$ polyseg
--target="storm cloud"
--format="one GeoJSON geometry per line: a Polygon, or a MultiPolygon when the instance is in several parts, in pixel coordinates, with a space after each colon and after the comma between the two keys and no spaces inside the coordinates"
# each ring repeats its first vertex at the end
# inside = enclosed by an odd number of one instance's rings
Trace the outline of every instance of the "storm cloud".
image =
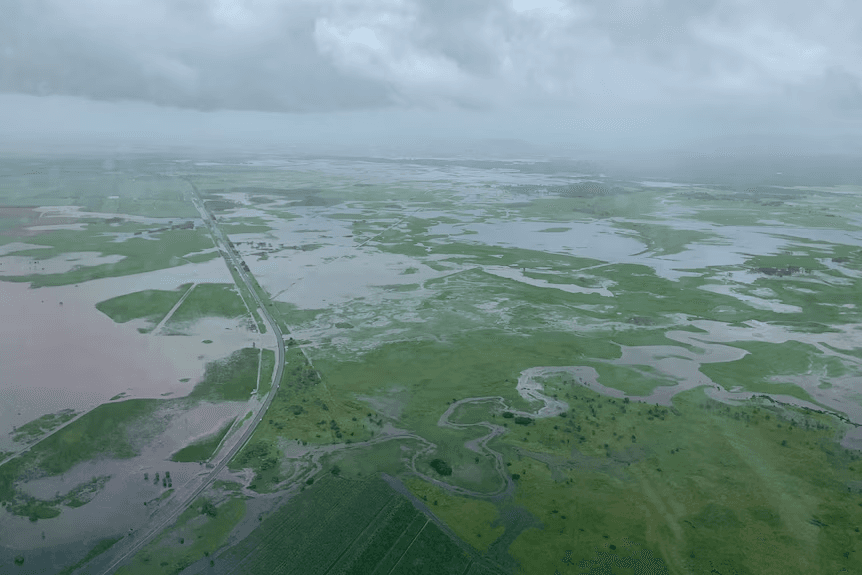
{"type": "Polygon", "coordinates": [[[851,126],[862,118],[862,4],[850,1],[728,0],[382,0],[373,2],[350,0],[0,0],[0,92],[7,94],[71,97],[110,102],[136,101],[166,107],[210,112],[227,110],[292,114],[350,113],[376,111],[478,115],[482,125],[517,116],[517,130],[535,128],[538,133],[562,133],[594,128],[644,136],[659,125],[672,134],[752,129],[775,133],[789,130],[822,135],[851,126]]]}

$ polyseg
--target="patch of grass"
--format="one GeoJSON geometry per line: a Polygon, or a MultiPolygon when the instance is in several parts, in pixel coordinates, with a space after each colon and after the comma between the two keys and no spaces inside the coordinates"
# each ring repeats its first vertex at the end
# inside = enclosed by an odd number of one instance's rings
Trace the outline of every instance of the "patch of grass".
{"type": "MultiPolygon", "coordinates": [[[[195,253],[212,248],[213,244],[206,232],[202,230],[172,230],[161,232],[156,240],[135,237],[122,242],[114,242],[100,234],[84,231],[56,230],[28,238],[29,243],[47,246],[51,249],[39,250],[37,257],[47,258],[67,252],[71,245],[78,251],[92,251],[107,255],[121,255],[126,257],[118,262],[78,268],[62,274],[35,274],[27,276],[3,276],[4,281],[30,282],[32,287],[57,286],[81,283],[94,279],[130,275],[187,264],[183,257],[196,257],[195,253]]],[[[218,258],[218,253],[198,254],[205,259],[218,258]]]]}
{"type": "Polygon", "coordinates": [[[232,481],[217,480],[213,482],[213,488],[218,489],[230,491],[241,491],[242,485],[239,483],[232,481]]]}
{"type": "Polygon", "coordinates": [[[592,367],[598,372],[598,382],[605,386],[623,391],[628,395],[637,396],[648,396],[659,386],[676,386],[676,382],[656,372],[650,366],[636,366],[618,365],[601,362],[583,361],[578,364],[592,367]]]}
{"type": "Polygon", "coordinates": [[[22,503],[9,505],[7,508],[10,513],[23,517],[28,517],[31,522],[36,522],[40,519],[50,519],[59,516],[61,512],[54,506],[44,502],[30,499],[22,503]]]}
{"type": "Polygon", "coordinates": [[[503,330],[483,329],[447,336],[446,341],[411,341],[382,345],[367,353],[358,360],[334,362],[328,359],[317,359],[316,364],[325,375],[326,386],[343,397],[353,394],[381,393],[394,386],[405,389],[405,403],[399,424],[431,433],[438,433],[437,423],[442,409],[453,399],[476,396],[503,395],[513,407],[530,409],[514,389],[521,371],[537,365],[576,365],[588,358],[617,358],[620,347],[605,341],[563,332],[534,332],[527,336],[509,333],[503,330]]]}
{"type": "Polygon", "coordinates": [[[102,404],[41,441],[26,453],[0,466],[0,500],[11,501],[15,494],[13,485],[21,473],[28,469],[37,469],[50,476],[61,474],[81,462],[90,460],[98,456],[107,456],[119,458],[129,458],[138,454],[128,431],[128,425],[151,415],[158,408],[159,400],[143,399],[133,399],[123,402],[102,404]]]}
{"type": "Polygon", "coordinates": [[[710,240],[715,241],[720,235],[687,229],[679,229],[669,226],[652,223],[616,222],[614,226],[635,232],[640,240],[647,245],[648,250],[655,255],[670,255],[682,252],[691,244],[702,243],[710,240]]]}
{"type": "Polygon", "coordinates": [[[15,428],[14,432],[13,441],[18,442],[26,442],[37,438],[53,430],[74,418],[77,414],[74,409],[65,409],[53,414],[47,414],[27,423],[15,428]]]}
{"type": "Polygon", "coordinates": [[[699,370],[717,383],[728,389],[739,386],[748,391],[789,395],[808,402],[817,403],[805,390],[796,385],[773,381],[772,378],[787,375],[805,374],[822,367],[827,371],[826,365],[832,363],[833,358],[824,358],[822,353],[812,346],[794,341],[788,341],[780,344],[774,343],[751,341],[753,342],[736,342],[729,344],[749,351],[743,358],[730,362],[702,364],[699,370]]]}
{"type": "Polygon", "coordinates": [[[142,399],[134,399],[122,402],[102,404],[36,444],[30,450],[0,466],[0,501],[6,502],[10,511],[36,519],[57,516],[56,504],[84,504],[100,488],[101,483],[92,489],[86,485],[71,493],[67,501],[62,498],[48,502],[36,500],[18,491],[15,487],[16,481],[45,475],[55,476],[67,471],[79,463],[101,457],[129,458],[138,455],[138,445],[148,437],[153,436],[165,427],[165,422],[151,417],[159,405],[160,400],[142,399]],[[130,436],[129,427],[136,426],[136,437],[130,436]]]}
{"type": "Polygon", "coordinates": [[[231,420],[215,433],[209,436],[182,448],[171,456],[171,461],[184,462],[193,462],[206,461],[210,459],[233,424],[235,420],[231,420]]]}
{"type": "Polygon", "coordinates": [[[259,357],[259,350],[254,348],[243,348],[222,359],[211,362],[206,365],[204,377],[201,382],[197,384],[188,397],[194,399],[233,401],[246,401],[257,386],[257,380],[259,357]]]}
{"type": "Polygon", "coordinates": [[[435,515],[441,519],[462,539],[479,551],[487,551],[492,542],[504,533],[505,529],[497,520],[499,516],[499,511],[493,503],[485,500],[456,496],[445,490],[416,478],[407,478],[404,483],[414,495],[423,500],[435,515]]]}
{"type": "Polygon", "coordinates": [[[674,410],[604,397],[581,386],[548,380],[545,393],[556,393],[570,404],[570,418],[537,419],[529,437],[514,431],[501,437],[496,445],[504,450],[508,471],[519,478],[515,502],[532,512],[545,527],[525,530],[508,549],[527,573],[552,571],[569,551],[574,565],[611,568],[634,550],[649,565],[670,572],[693,573],[725,572],[780,573],[801,569],[807,572],[831,572],[853,564],[841,553],[862,551],[862,545],[830,537],[809,521],[813,518],[849,534],[862,520],[861,495],[847,490],[845,482],[862,478],[860,454],[836,445],[845,428],[833,417],[757,400],[735,407],[709,400],[700,387],[674,396],[674,410]],[[759,540],[753,547],[742,543],[759,540]]]}
{"type": "Polygon", "coordinates": [[[143,318],[154,324],[156,324],[170,311],[192,284],[185,284],[172,291],[160,290],[146,290],[132,293],[105,300],[96,304],[96,309],[109,316],[115,323],[124,323],[134,319],[143,318]]]}
{"type": "Polygon", "coordinates": [[[133,558],[130,565],[123,566],[116,571],[117,575],[175,575],[196,561],[213,553],[221,547],[234,527],[242,520],[246,510],[246,504],[243,498],[234,497],[213,509],[214,513],[207,513],[207,504],[212,505],[208,500],[201,498],[181,514],[174,525],[164,531],[152,542],[139,551],[133,558]]]}
{"type": "Polygon", "coordinates": [[[261,349],[261,362],[258,395],[262,397],[269,393],[272,387],[273,372],[275,367],[275,353],[273,350],[265,349],[261,349]]]}
{"type": "Polygon", "coordinates": [[[168,326],[192,322],[203,317],[217,317],[234,318],[247,315],[248,311],[235,286],[228,284],[198,284],[193,291],[173,314],[166,324],[168,326]]]}

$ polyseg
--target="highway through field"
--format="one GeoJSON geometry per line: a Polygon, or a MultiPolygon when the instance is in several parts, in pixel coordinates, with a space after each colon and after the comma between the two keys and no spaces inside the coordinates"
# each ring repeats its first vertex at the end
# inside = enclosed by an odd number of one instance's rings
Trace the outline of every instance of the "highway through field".
{"type": "Polygon", "coordinates": [[[212,483],[227,464],[249,440],[264,416],[277,392],[283,375],[285,355],[283,335],[277,323],[270,315],[265,304],[260,298],[243,266],[243,261],[216,223],[215,219],[207,209],[195,185],[191,180],[183,178],[192,188],[191,198],[229,267],[235,270],[251,295],[267,328],[275,335],[277,348],[276,365],[273,375],[271,391],[240,435],[224,440],[221,451],[209,462],[213,467],[178,487],[172,496],[161,505],[146,525],[129,534],[101,556],[77,571],[95,572],[98,565],[98,572],[108,575],[114,572],[161,532],[174,523],[182,512],[212,483]]]}

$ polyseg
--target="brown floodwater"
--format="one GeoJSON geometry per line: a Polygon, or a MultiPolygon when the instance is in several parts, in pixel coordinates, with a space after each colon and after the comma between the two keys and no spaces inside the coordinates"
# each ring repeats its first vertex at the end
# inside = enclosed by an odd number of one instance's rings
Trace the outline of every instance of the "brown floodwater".
{"type": "Polygon", "coordinates": [[[98,301],[145,289],[170,290],[189,282],[233,282],[223,261],[219,259],[199,264],[192,264],[130,276],[100,279],[76,285],[32,289],[25,283],[0,282],[0,394],[0,449],[10,446],[12,428],[45,414],[68,408],[86,410],[124,391],[131,397],[158,397],[170,393],[172,398],[187,394],[202,375],[205,363],[262,339],[259,335],[248,332],[238,321],[209,318],[191,327],[184,336],[157,336],[139,333],[137,328],[147,325],[142,319],[118,325],[94,307],[98,301]],[[204,339],[212,340],[212,344],[203,344],[204,339]]]}

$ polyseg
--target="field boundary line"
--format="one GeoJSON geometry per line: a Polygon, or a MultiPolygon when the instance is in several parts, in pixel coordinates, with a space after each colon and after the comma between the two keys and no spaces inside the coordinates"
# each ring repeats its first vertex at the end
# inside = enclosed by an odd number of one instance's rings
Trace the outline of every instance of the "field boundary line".
{"type": "Polygon", "coordinates": [[[198,282],[193,282],[192,284],[175,305],[169,310],[165,316],[150,333],[150,335],[158,335],[165,325],[170,319],[176,311],[190,294],[194,288],[198,285],[198,282]]]}
{"type": "Polygon", "coordinates": [[[430,521],[426,516],[426,521],[421,528],[414,537],[401,555],[398,559],[393,565],[393,566],[386,575],[391,575],[397,567],[400,562],[410,549],[417,539],[421,534],[427,526],[430,521]]]}

